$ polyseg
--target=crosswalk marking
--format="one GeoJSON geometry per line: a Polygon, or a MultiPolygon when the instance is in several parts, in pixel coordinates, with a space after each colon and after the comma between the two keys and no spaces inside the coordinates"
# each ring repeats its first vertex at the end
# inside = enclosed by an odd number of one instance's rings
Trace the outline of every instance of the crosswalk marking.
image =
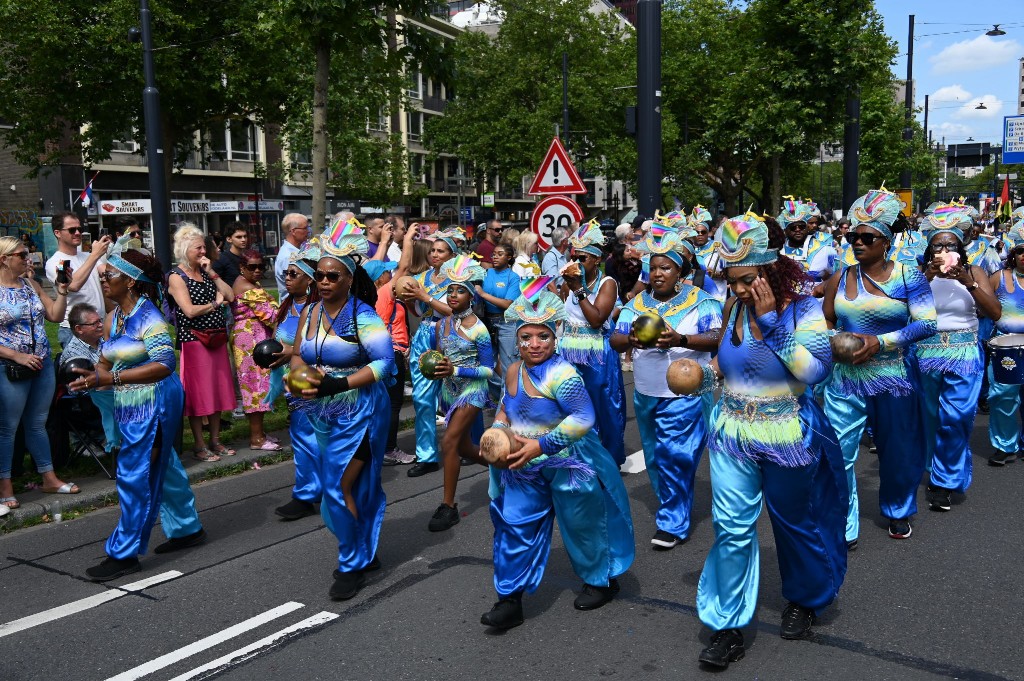
{"type": "Polygon", "coordinates": [[[172,580],[182,576],[181,572],[172,570],[135,582],[111,588],[101,593],[0,625],[0,638],[91,609],[108,602],[118,599],[135,592],[141,591],[151,586],[172,580]]]}
{"type": "Polygon", "coordinates": [[[207,637],[112,677],[106,681],[133,681],[160,670],[198,653],[216,646],[228,640],[301,608],[305,607],[302,603],[289,602],[227,628],[207,637]]]}
{"type": "Polygon", "coordinates": [[[620,468],[622,472],[630,474],[637,474],[646,470],[646,462],[644,456],[643,450],[640,450],[628,456],[627,455],[625,462],[620,468]]]}
{"type": "Polygon", "coordinates": [[[227,667],[237,664],[257,655],[263,650],[271,648],[283,640],[299,632],[317,627],[339,617],[337,614],[323,611],[302,621],[255,642],[178,676],[170,681],[188,681],[202,677],[209,672],[219,671],[227,667]]]}

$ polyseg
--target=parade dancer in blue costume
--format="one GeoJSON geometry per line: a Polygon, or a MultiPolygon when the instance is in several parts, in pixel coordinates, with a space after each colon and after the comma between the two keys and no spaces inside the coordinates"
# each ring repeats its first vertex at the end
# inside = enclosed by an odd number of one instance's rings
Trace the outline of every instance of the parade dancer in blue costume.
{"type": "Polygon", "coordinates": [[[416,477],[439,470],[439,452],[437,444],[437,413],[440,383],[426,378],[420,372],[417,359],[424,353],[436,347],[436,325],[442,319],[452,313],[445,300],[450,281],[442,274],[442,266],[461,252],[457,243],[465,237],[460,227],[434,233],[429,256],[431,268],[415,277],[419,286],[395,294],[408,296],[415,301],[413,312],[422,319],[411,341],[409,370],[412,379],[415,416],[416,454],[417,460],[406,473],[410,477],[416,477]]]}
{"type": "MultiPolygon", "coordinates": [[[[284,383],[290,363],[300,316],[306,305],[317,301],[318,296],[313,283],[316,264],[320,258],[319,240],[313,239],[292,255],[284,276],[287,293],[279,310],[274,338],[283,344],[284,349],[272,366],[270,390],[266,399],[271,403],[284,392],[284,383]]],[[[304,411],[296,408],[301,404],[301,398],[285,393],[289,411],[289,437],[294,457],[295,480],[290,501],[274,510],[285,521],[297,520],[316,513],[315,505],[321,502],[323,486],[320,476],[320,455],[314,431],[304,411]]]]}
{"type": "Polygon", "coordinates": [[[806,637],[816,617],[836,598],[846,572],[847,548],[843,537],[847,492],[841,453],[832,427],[807,388],[827,377],[832,361],[825,320],[819,302],[797,292],[806,278],[800,265],[777,253],[786,238],[774,220],[749,214],[726,221],[716,236],[734,297],[723,311],[726,322],[717,358],[703,368],[704,378],[698,393],[713,391],[719,376],[724,376],[724,392],[714,411],[710,453],[713,521],[716,534],[698,585],[697,607],[700,620],[713,631],[711,645],[700,653],[699,662],[721,669],[744,655],[742,629],[750,623],[756,609],[760,566],[756,523],[763,503],[767,507],[775,537],[784,598],[789,602],[782,615],[781,636],[789,640],[806,637]]]}
{"type": "Polygon", "coordinates": [[[937,334],[918,342],[917,355],[921,373],[926,442],[931,464],[926,496],[930,510],[951,511],[951,492],[964,493],[971,484],[972,460],[969,444],[982,383],[984,363],[978,337],[980,314],[997,321],[1000,316],[1000,305],[991,287],[987,273],[980,266],[968,264],[963,228],[972,229],[969,215],[954,205],[934,211],[927,219],[926,235],[928,239],[924,273],[930,283],[937,313],[937,334]],[[955,254],[955,264],[945,260],[955,254]]]}
{"type": "Polygon", "coordinates": [[[722,305],[707,293],[683,281],[690,266],[687,255],[693,247],[675,232],[664,232],[656,224],[637,249],[650,254],[650,291],[644,291],[622,308],[611,344],[616,351],[633,351],[634,407],[648,472],[659,504],[655,519],[657,529],[650,542],[656,550],[668,550],[689,538],[695,474],[709,433],[703,411],[713,396],[677,396],[668,388],[666,374],[669,364],[676,359],[689,358],[703,365],[708,363],[720,337],[722,305]],[[667,328],[654,348],[643,347],[630,328],[637,316],[654,312],[665,320],[667,328]]]}
{"type": "Polygon", "coordinates": [[[878,452],[880,513],[889,520],[888,535],[895,539],[908,538],[912,531],[910,520],[917,510],[916,493],[925,467],[926,455],[917,368],[909,348],[916,342],[935,333],[936,316],[932,293],[925,278],[916,267],[886,257],[893,234],[891,228],[904,205],[897,195],[883,189],[871,191],[853,204],[850,213],[854,229],[847,236],[857,264],[841,269],[827,283],[822,306],[830,327],[857,335],[865,342],[854,358],[854,364],[837,363],[825,392],[825,410],[837,433],[842,448],[849,491],[846,538],[851,549],[857,546],[859,534],[859,505],[855,467],[864,428],[870,426],[878,452]]]}
{"type": "Polygon", "coordinates": [[[117,527],[104,547],[108,557],[100,564],[85,570],[89,580],[104,582],[141,569],[138,557],[145,554],[158,511],[167,541],[154,550],[160,554],[200,544],[206,536],[195,509],[195,499],[173,443],[180,430],[184,401],[182,385],[174,370],[176,361],[169,325],[160,312],[162,271],[158,262],[149,255],[126,249],[127,235],[110,248],[102,285],[104,297],[117,303],[113,312],[108,316],[104,335],[109,339],[100,345],[101,359],[94,372],[78,370],[81,377],[68,386],[75,390],[113,385],[115,417],[123,439],[117,462],[116,485],[121,513],[117,527]]]}
{"type": "Polygon", "coordinates": [[[368,242],[354,218],[345,223],[336,220],[319,239],[321,254],[314,276],[321,301],[305,307],[300,318],[291,363],[293,372],[308,364],[323,372],[323,379],[310,378],[313,387],[302,390],[302,401],[296,409],[304,411],[316,438],[320,456],[320,479],[324,482],[321,515],[338,540],[338,565],[329,594],[332,600],[347,600],[356,595],[365,581],[365,572],[379,568],[376,552],[385,510],[385,495],[380,481],[391,410],[387,390],[395,372],[393,345],[385,324],[375,313],[376,289],[358,262],[368,254],[368,242]]]}
{"type": "Polygon", "coordinates": [[[551,277],[525,280],[521,285],[523,293],[506,311],[506,319],[515,322],[522,360],[509,367],[502,401],[493,426],[509,428],[523,447],[509,456],[508,470],[491,469],[491,515],[494,526],[494,585],[500,600],[480,620],[484,625],[505,630],[523,623],[522,593],[535,591],[540,584],[549,555],[555,518],[573,570],[585,583],[573,606],[579,610],[593,610],[609,602],[619,590],[617,578],[631,566],[635,550],[629,501],[617,466],[596,435],[594,408],[581,379],[572,365],[556,354],[555,326],[565,318],[564,306],[559,298],[543,289],[551,277]]]}
{"type": "Polygon", "coordinates": [[[472,305],[476,287],[485,277],[484,269],[470,256],[460,255],[444,264],[441,275],[449,280],[447,303],[453,313],[437,325],[437,348],[445,357],[435,369],[435,380],[441,384],[439,404],[445,414],[446,428],[441,444],[444,458],[444,482],[443,499],[427,525],[431,532],[448,530],[461,520],[455,499],[462,457],[485,464],[470,438],[470,430],[484,408],[494,405],[490,399],[488,383],[494,372],[494,355],[487,327],[473,313],[472,305]]]}
{"type": "Polygon", "coordinates": [[[596,425],[602,444],[620,467],[625,461],[624,433],[626,416],[624,383],[618,355],[611,347],[609,340],[612,328],[611,316],[618,298],[617,283],[613,278],[601,275],[600,266],[604,260],[602,248],[605,238],[596,220],[583,225],[569,239],[572,250],[572,260],[564,270],[561,295],[565,301],[566,321],[558,346],[558,353],[576,368],[594,405],[597,417],[596,425]]]}
{"type": "Polygon", "coordinates": [[[718,242],[711,238],[711,230],[712,216],[707,209],[698,204],[692,210],[686,221],[686,226],[694,235],[691,240],[695,247],[697,261],[711,279],[710,283],[702,287],[721,302],[725,300],[728,288],[724,278],[721,261],[717,254],[718,242]]]}
{"type": "MultiPolygon", "coordinates": [[[[1016,460],[1024,438],[1020,420],[1020,409],[1024,387],[1014,384],[1005,384],[994,381],[991,364],[987,369],[989,381],[989,438],[994,451],[987,461],[991,466],[1003,466],[1016,460]]],[[[1014,334],[1024,334],[1024,219],[1010,230],[1007,236],[1014,245],[1009,250],[1005,269],[991,276],[990,281],[1001,307],[1001,314],[995,325],[995,335],[1014,334]]]]}
{"type": "Polygon", "coordinates": [[[809,231],[808,220],[813,216],[820,216],[820,212],[814,203],[799,201],[792,196],[787,196],[777,220],[787,237],[781,253],[800,264],[813,283],[807,287],[807,293],[827,279],[831,274],[831,269],[836,258],[830,237],[826,240],[821,232],[809,231]]]}

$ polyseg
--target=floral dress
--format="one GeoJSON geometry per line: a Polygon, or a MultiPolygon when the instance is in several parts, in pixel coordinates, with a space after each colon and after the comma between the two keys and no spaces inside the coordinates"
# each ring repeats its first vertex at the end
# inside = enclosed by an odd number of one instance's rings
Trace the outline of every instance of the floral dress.
{"type": "Polygon", "coordinates": [[[232,344],[232,352],[242,399],[243,410],[246,414],[271,411],[273,404],[263,402],[270,389],[270,372],[257,366],[253,361],[253,350],[258,343],[273,336],[277,305],[262,287],[251,289],[238,296],[232,304],[233,315],[232,344]]]}

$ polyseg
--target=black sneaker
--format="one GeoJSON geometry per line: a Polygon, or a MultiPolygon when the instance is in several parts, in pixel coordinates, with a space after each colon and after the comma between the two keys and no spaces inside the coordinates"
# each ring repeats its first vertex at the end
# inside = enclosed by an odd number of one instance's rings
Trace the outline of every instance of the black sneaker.
{"type": "Polygon", "coordinates": [[[96,566],[86,569],[86,574],[89,579],[94,582],[103,582],[110,581],[131,573],[137,572],[141,570],[141,564],[137,558],[123,559],[117,559],[108,557],[102,562],[96,566]]]}
{"type": "Polygon", "coordinates": [[[859,543],[859,539],[854,539],[846,542],[848,552],[855,551],[858,547],[859,543]]]}
{"type": "Polygon", "coordinates": [[[309,516],[316,514],[315,504],[307,501],[292,498],[288,503],[275,509],[275,513],[284,520],[289,521],[294,521],[309,516]]]}
{"type": "Polygon", "coordinates": [[[378,571],[381,569],[382,565],[380,560],[375,553],[371,560],[362,570],[363,573],[366,573],[378,571]]]}
{"type": "Polygon", "coordinates": [[[521,625],[524,621],[521,599],[521,594],[514,594],[497,601],[490,611],[481,616],[480,622],[485,626],[501,630],[506,630],[521,625]]]}
{"type": "Polygon", "coordinates": [[[428,524],[428,530],[432,532],[440,532],[450,529],[460,522],[460,518],[457,503],[453,508],[443,503],[436,510],[428,524]]]}
{"type": "Polygon", "coordinates": [[[991,466],[1001,467],[1009,463],[1013,462],[1018,459],[1018,455],[1015,451],[1013,453],[997,450],[994,454],[988,458],[988,464],[991,466]]]}
{"type": "Polygon", "coordinates": [[[440,467],[439,463],[435,462],[420,462],[411,466],[407,472],[407,477],[418,477],[430,473],[438,471],[440,467]]]}
{"type": "Polygon", "coordinates": [[[159,554],[169,553],[202,544],[206,539],[207,535],[204,528],[198,531],[184,537],[172,538],[154,548],[154,553],[159,554]]]}
{"type": "Polygon", "coordinates": [[[912,533],[912,529],[910,524],[909,519],[890,519],[888,527],[888,531],[890,538],[897,539],[906,539],[910,537],[912,533]]]}
{"type": "Polygon", "coordinates": [[[926,498],[931,511],[946,512],[951,510],[951,490],[930,484],[926,486],[926,498]]]}
{"type": "Polygon", "coordinates": [[[699,659],[700,663],[714,667],[724,669],[728,667],[730,663],[742,659],[745,653],[743,645],[743,637],[740,629],[727,629],[713,633],[711,640],[711,645],[700,652],[699,659]]]}
{"type": "Polygon", "coordinates": [[[780,629],[780,634],[783,639],[790,640],[800,640],[805,638],[810,634],[810,630],[816,619],[813,610],[806,608],[791,601],[783,611],[780,629]]]}
{"type": "Polygon", "coordinates": [[[365,578],[362,571],[349,572],[345,573],[335,570],[333,574],[334,581],[329,591],[329,597],[335,601],[341,601],[351,599],[357,594],[364,584],[365,578]]]}
{"type": "Polygon", "coordinates": [[[663,551],[670,550],[683,542],[680,538],[666,531],[658,529],[651,539],[651,543],[654,549],[663,551]]]}
{"type": "Polygon", "coordinates": [[[620,587],[616,579],[611,579],[608,586],[602,587],[585,584],[581,592],[574,601],[574,609],[585,611],[597,609],[610,602],[619,591],[620,587]]]}
{"type": "Polygon", "coordinates": [[[989,404],[987,398],[983,397],[979,400],[978,409],[979,413],[984,414],[989,414],[990,412],[989,404]]]}

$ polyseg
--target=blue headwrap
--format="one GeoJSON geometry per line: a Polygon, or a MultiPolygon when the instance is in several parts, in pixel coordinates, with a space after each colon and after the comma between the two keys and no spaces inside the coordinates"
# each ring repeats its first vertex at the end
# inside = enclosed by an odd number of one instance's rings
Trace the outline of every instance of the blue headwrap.
{"type": "Polygon", "coordinates": [[[393,271],[397,268],[398,263],[391,261],[386,262],[381,260],[367,260],[362,263],[362,267],[367,273],[372,281],[376,282],[386,271],[393,271]]]}

